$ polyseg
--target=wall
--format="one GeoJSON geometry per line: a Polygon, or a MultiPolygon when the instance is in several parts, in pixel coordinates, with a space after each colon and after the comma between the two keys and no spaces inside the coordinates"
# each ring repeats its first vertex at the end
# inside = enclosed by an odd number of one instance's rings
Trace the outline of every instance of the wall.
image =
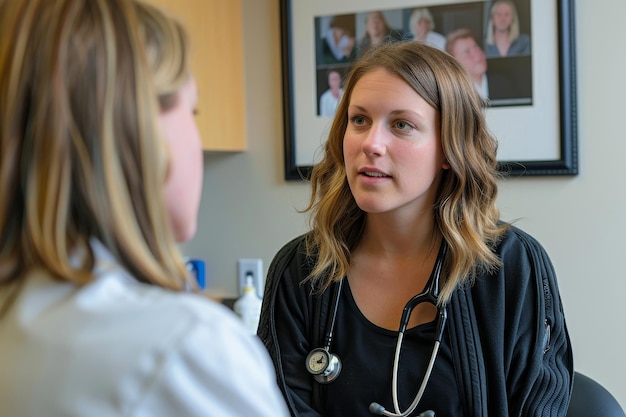
{"type": "MultiPolygon", "coordinates": [[[[576,1],[580,175],[570,178],[528,178],[504,180],[501,185],[499,203],[504,220],[519,219],[517,224],[538,238],[548,250],[557,271],[575,353],[575,368],[603,382],[626,409],[626,385],[622,374],[626,369],[626,330],[621,320],[626,316],[626,275],[624,265],[626,246],[623,237],[626,233],[626,186],[623,179],[626,142],[624,131],[626,84],[622,81],[626,70],[626,25],[622,24],[626,11],[626,3],[622,0],[576,1]]],[[[308,186],[300,183],[286,183],[283,179],[282,112],[278,0],[244,0],[244,42],[247,113],[241,115],[241,123],[245,123],[249,136],[249,151],[238,154],[206,154],[205,182],[198,236],[183,248],[188,255],[204,258],[212,292],[228,296],[236,295],[236,260],[245,257],[263,258],[265,272],[273,255],[284,242],[305,230],[306,218],[295,211],[307,202],[308,186]]]]}

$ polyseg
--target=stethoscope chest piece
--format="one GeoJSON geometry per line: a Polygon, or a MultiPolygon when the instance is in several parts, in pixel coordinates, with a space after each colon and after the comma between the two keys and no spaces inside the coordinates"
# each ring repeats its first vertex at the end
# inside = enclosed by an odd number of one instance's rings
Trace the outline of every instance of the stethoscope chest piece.
{"type": "Polygon", "coordinates": [[[322,384],[326,384],[335,380],[338,376],[342,367],[340,359],[335,355],[324,348],[315,348],[307,355],[306,362],[306,367],[309,373],[311,373],[316,381],[322,384]]]}

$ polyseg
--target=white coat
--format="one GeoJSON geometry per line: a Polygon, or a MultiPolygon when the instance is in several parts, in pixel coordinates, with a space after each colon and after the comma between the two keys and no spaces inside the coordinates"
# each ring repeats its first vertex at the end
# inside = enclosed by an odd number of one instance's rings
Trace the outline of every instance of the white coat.
{"type": "MultiPolygon", "coordinates": [[[[55,280],[45,272],[30,273],[15,302],[0,320],[0,416],[92,417],[125,416],[141,417],[176,416],[228,417],[239,416],[288,416],[287,411],[275,380],[275,374],[266,350],[257,337],[249,335],[236,316],[225,307],[200,296],[173,292],[138,282],[117,265],[109,253],[96,242],[97,280],[83,287],[55,280]]],[[[0,290],[0,306],[7,295],[0,290]]]]}

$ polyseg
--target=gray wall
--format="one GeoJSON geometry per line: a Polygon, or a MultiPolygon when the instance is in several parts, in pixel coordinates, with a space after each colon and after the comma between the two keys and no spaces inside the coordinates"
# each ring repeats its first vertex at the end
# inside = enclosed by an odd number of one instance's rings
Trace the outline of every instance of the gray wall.
{"type": "MultiPolygon", "coordinates": [[[[518,219],[517,224],[540,240],[549,252],[558,274],[575,354],[575,368],[601,381],[626,407],[626,386],[623,373],[626,369],[626,327],[623,323],[626,312],[626,274],[624,270],[626,247],[623,237],[626,233],[626,188],[624,184],[626,145],[624,134],[626,84],[623,79],[626,72],[626,26],[622,23],[626,12],[626,3],[622,0],[576,0],[580,175],[568,178],[533,178],[513,179],[502,181],[499,202],[504,220],[518,219]]],[[[206,154],[204,193],[197,237],[182,248],[189,255],[206,260],[211,292],[225,296],[236,295],[236,263],[238,258],[263,258],[265,272],[274,254],[283,243],[306,229],[306,217],[296,212],[307,202],[308,185],[283,181],[283,168],[281,80],[278,0],[243,0],[244,16],[244,49],[246,69],[247,112],[240,116],[248,131],[249,151],[237,154],[206,154]]]]}

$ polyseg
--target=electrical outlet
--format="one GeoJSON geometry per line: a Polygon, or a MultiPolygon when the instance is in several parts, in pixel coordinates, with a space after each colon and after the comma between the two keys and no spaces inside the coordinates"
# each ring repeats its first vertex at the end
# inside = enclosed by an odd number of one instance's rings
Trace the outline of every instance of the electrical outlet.
{"type": "Polygon", "coordinates": [[[245,285],[246,276],[250,271],[253,276],[253,283],[256,289],[257,295],[262,299],[264,287],[263,264],[262,259],[254,258],[256,259],[238,259],[238,285],[239,295],[243,295],[243,289],[245,285]]]}

